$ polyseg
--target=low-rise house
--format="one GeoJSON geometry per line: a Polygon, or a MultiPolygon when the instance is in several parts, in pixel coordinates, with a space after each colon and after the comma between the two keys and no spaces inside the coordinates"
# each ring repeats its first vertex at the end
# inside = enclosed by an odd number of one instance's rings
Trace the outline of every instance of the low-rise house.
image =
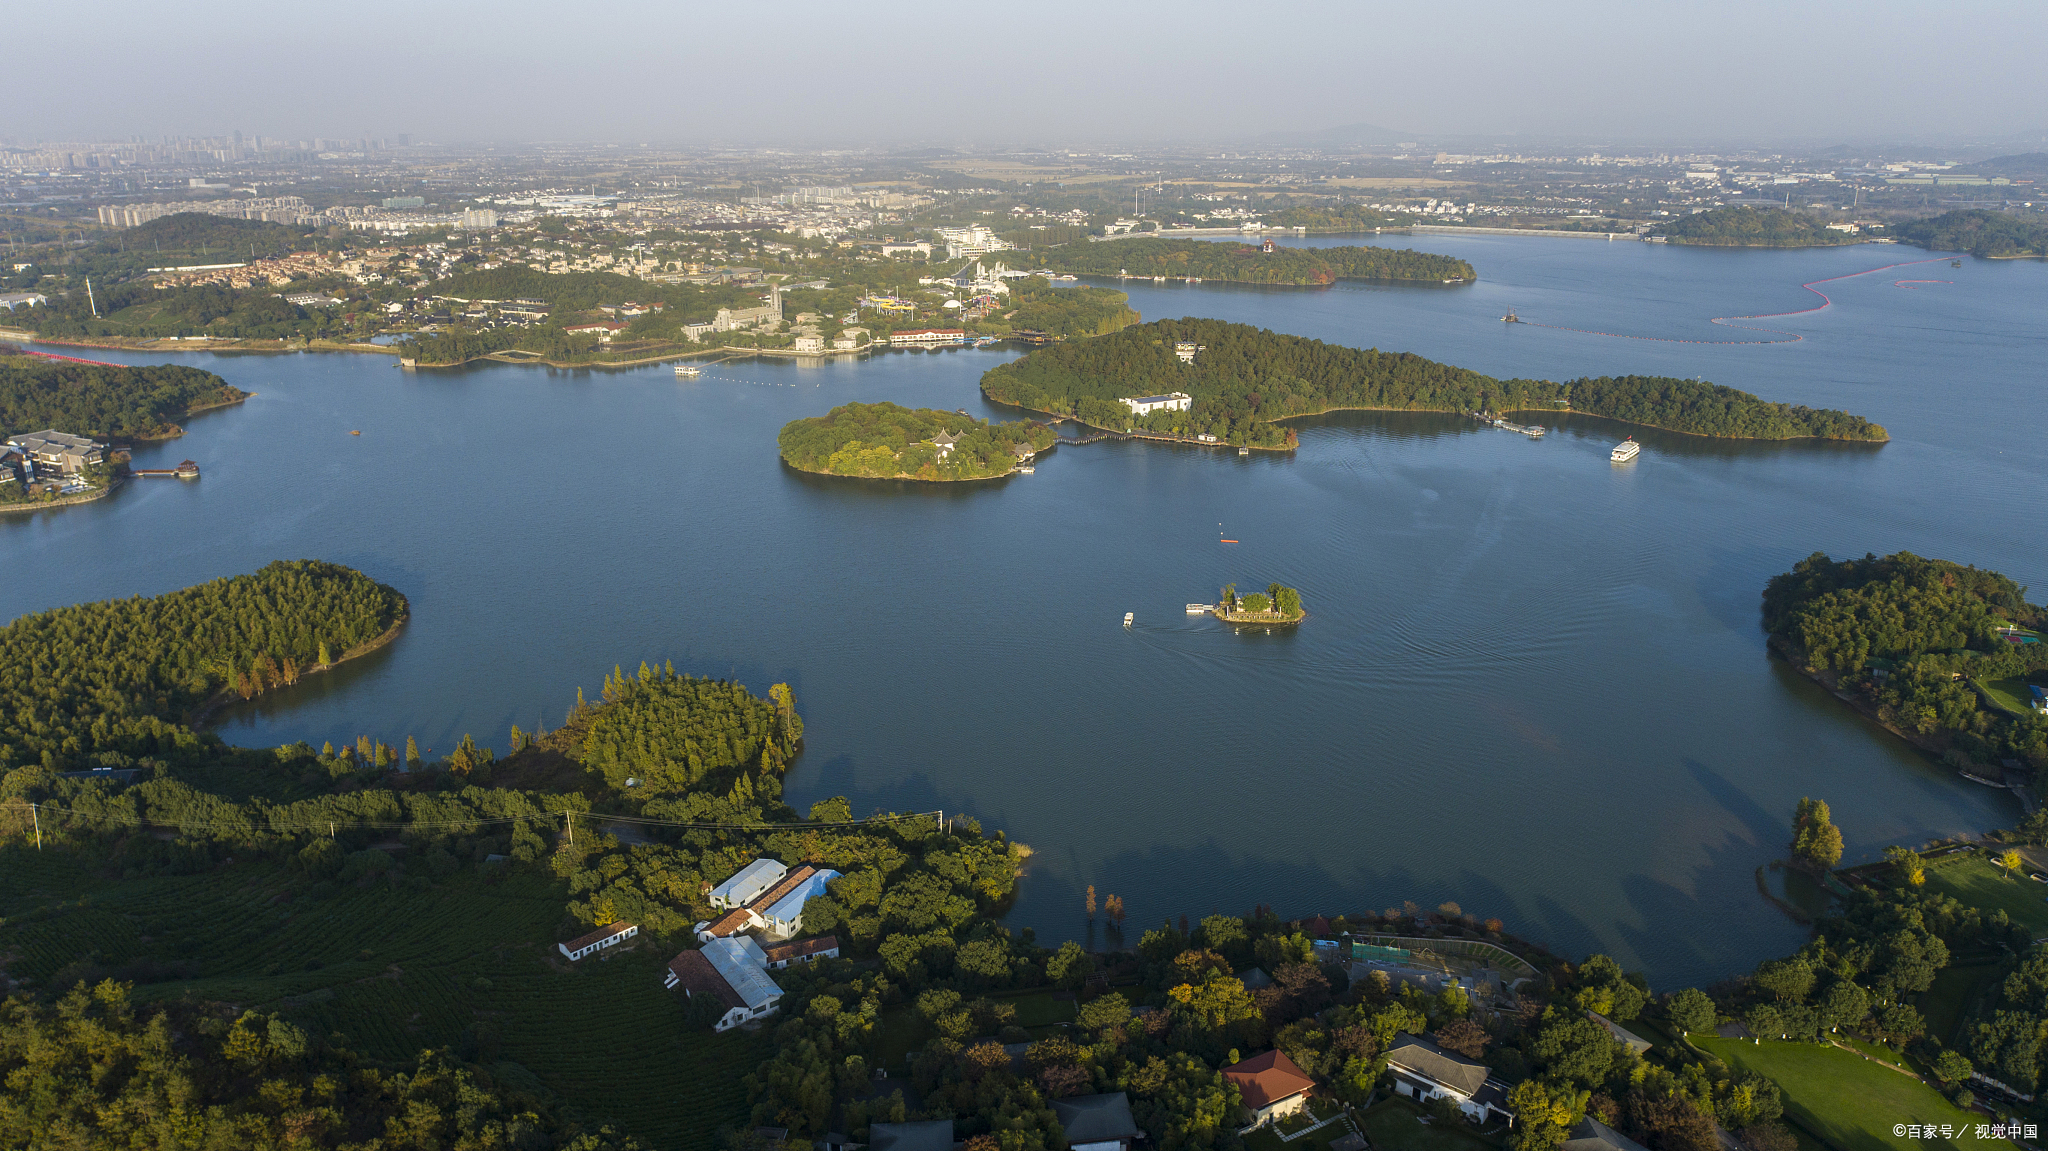
{"type": "Polygon", "coordinates": [[[737,908],[747,905],[781,881],[789,869],[777,860],[757,858],[727,880],[712,889],[706,900],[714,907],[737,908]]]}
{"type": "Polygon", "coordinates": [[[938,458],[942,460],[947,458],[963,437],[942,431],[933,437],[931,441],[937,450],[938,458]]]}
{"type": "Polygon", "coordinates": [[[954,1151],[953,1123],[951,1119],[900,1123],[875,1123],[870,1125],[868,1146],[871,1151],[954,1151]]]}
{"type": "Polygon", "coordinates": [[[1253,1112],[1255,1126],[1305,1109],[1309,1093],[1315,1083],[1283,1052],[1276,1049],[1224,1068],[1221,1073],[1224,1078],[1238,1087],[1243,1105],[1253,1112]]]}
{"type": "Polygon", "coordinates": [[[1635,1054],[1640,1055],[1648,1051],[1652,1046],[1651,1042],[1642,1038],[1627,1030],[1609,1018],[1597,1012],[1589,1010],[1585,1013],[1589,1019],[1605,1028],[1616,1041],[1629,1047],[1635,1054]]]}
{"type": "Polygon", "coordinates": [[[78,473],[87,467],[105,462],[106,445],[84,437],[49,429],[39,432],[15,436],[6,441],[6,447],[20,453],[40,474],[51,472],[66,475],[78,473]]]}
{"type": "Polygon", "coordinates": [[[573,334],[596,334],[601,342],[610,342],[616,334],[626,329],[627,325],[620,322],[597,322],[564,327],[563,331],[573,334]]]}
{"type": "Polygon", "coordinates": [[[721,1031],[774,1014],[784,993],[766,973],[766,958],[758,944],[746,936],[711,940],[700,949],[683,952],[670,961],[664,987],[682,987],[691,998],[706,996],[725,1009],[714,1023],[714,1031],[721,1031]]]}
{"type": "Polygon", "coordinates": [[[627,923],[613,923],[576,939],[558,944],[558,950],[572,962],[594,953],[617,945],[638,934],[638,925],[627,923]]]}
{"type": "Polygon", "coordinates": [[[1589,1116],[1570,1131],[1567,1138],[1559,1147],[1559,1151],[1647,1151],[1641,1145],[1623,1135],[1596,1119],[1589,1116]]]}
{"type": "Polygon", "coordinates": [[[793,350],[801,354],[817,354],[824,352],[824,341],[822,337],[814,335],[802,335],[795,337],[793,350]]]}
{"type": "Polygon", "coordinates": [[[1446,1051],[1429,1040],[1398,1032],[1386,1055],[1388,1069],[1393,1075],[1396,1093],[1425,1103],[1438,1098],[1450,1098],[1471,1121],[1482,1123],[1500,1119],[1512,1124],[1514,1115],[1507,1107],[1507,1085],[1491,1077],[1488,1066],[1453,1052],[1446,1051]]]}
{"type": "Polygon", "coordinates": [[[787,939],[799,933],[802,927],[802,911],[805,904],[812,897],[825,894],[828,882],[841,876],[836,870],[805,864],[787,873],[781,882],[764,894],[750,908],[760,917],[763,932],[771,939],[787,939]]]}
{"type": "Polygon", "coordinates": [[[1070,1097],[1052,1102],[1055,1114],[1067,1138],[1070,1151],[1128,1151],[1132,1143],[1143,1138],[1143,1134],[1135,1124],[1125,1092],[1070,1097]]]}
{"type": "Polygon", "coordinates": [[[794,940],[763,949],[769,969],[780,969],[795,964],[815,962],[823,959],[840,957],[840,944],[835,935],[827,935],[800,940],[794,940]]]}

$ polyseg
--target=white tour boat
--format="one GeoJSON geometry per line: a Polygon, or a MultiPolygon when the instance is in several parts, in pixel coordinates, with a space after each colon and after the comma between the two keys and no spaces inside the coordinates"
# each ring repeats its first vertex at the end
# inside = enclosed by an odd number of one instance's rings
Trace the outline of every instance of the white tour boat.
{"type": "Polygon", "coordinates": [[[700,368],[686,364],[678,364],[673,371],[676,376],[682,378],[696,378],[702,375],[700,368]]]}
{"type": "Polygon", "coordinates": [[[1640,445],[1630,437],[1612,450],[1610,459],[1614,462],[1626,462],[1635,459],[1640,451],[1640,445]]]}

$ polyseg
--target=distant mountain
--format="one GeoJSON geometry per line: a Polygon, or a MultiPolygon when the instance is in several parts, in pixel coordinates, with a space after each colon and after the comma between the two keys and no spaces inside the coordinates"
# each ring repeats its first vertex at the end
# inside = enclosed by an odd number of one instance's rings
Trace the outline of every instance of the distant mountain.
{"type": "Polygon", "coordinates": [[[1995,157],[1971,166],[1988,174],[2023,177],[2048,177],[2048,152],[2027,153],[1995,157]]]}

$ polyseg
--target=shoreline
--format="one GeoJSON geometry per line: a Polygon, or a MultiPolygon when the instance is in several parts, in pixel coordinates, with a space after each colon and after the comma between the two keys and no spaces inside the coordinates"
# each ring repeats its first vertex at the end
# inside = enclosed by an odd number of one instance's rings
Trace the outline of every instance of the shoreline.
{"type": "MultiPolygon", "coordinates": [[[[298,680],[283,686],[292,687],[308,676],[330,671],[348,661],[370,653],[392,642],[410,619],[410,601],[402,595],[399,616],[388,629],[374,638],[345,651],[330,663],[314,665],[300,671],[298,680]]],[[[203,726],[213,713],[235,702],[251,702],[277,688],[272,688],[243,699],[232,687],[225,687],[195,707],[185,718],[185,726],[196,732],[203,730],[203,726]]]]}
{"type": "Polygon", "coordinates": [[[107,498],[127,481],[116,478],[111,480],[106,486],[93,492],[61,497],[50,501],[30,501],[19,503],[0,504],[0,515],[29,513],[87,504],[107,498]]]}
{"type": "Polygon", "coordinates": [[[1019,475],[1019,467],[1014,465],[1007,471],[996,475],[977,477],[964,477],[927,479],[908,474],[900,474],[893,476],[858,476],[804,468],[790,462],[787,457],[778,453],[778,460],[783,466],[801,474],[837,479],[879,482],[904,482],[934,484],[963,483],[984,483],[1019,475]]]}

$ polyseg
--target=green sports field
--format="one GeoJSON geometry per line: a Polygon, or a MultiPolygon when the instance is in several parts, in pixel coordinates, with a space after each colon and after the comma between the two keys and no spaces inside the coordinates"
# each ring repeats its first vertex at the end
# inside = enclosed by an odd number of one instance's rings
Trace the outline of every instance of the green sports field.
{"type": "Polygon", "coordinates": [[[1695,1035],[1691,1041],[1732,1066],[1772,1078],[1783,1088],[1788,1116],[1840,1151],[1876,1151],[1893,1148],[1971,1148],[1978,1151],[1992,1145],[1969,1134],[1984,1117],[1957,1108],[1928,1085],[1842,1049],[1812,1044],[1735,1039],[1695,1035]],[[1914,1139],[1892,1134],[1896,1124],[1950,1126],[1959,1133],[1954,1138],[1914,1139]]]}

